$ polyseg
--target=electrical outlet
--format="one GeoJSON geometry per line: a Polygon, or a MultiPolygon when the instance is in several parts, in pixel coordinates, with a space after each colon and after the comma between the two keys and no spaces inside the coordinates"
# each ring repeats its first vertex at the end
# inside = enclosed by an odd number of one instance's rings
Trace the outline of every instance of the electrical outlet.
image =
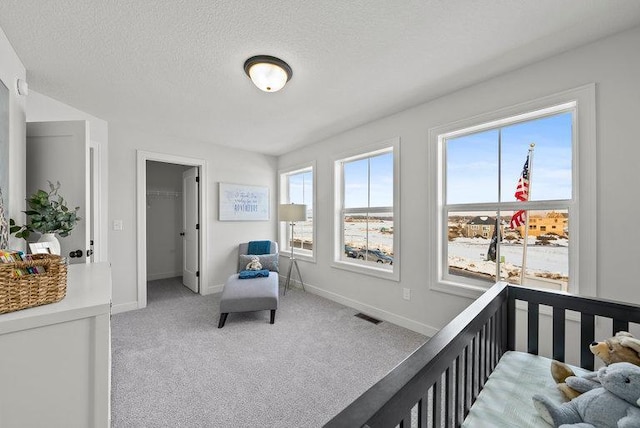
{"type": "Polygon", "coordinates": [[[114,220],[113,223],[113,230],[116,231],[122,231],[123,229],[123,220],[114,220]]]}
{"type": "Polygon", "coordinates": [[[410,300],[411,290],[408,288],[403,288],[403,299],[406,300],[410,300]]]}

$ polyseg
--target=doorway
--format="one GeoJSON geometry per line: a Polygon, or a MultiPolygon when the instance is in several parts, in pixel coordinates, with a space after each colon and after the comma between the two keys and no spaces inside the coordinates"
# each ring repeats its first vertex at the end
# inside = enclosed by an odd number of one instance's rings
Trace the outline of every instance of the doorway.
{"type": "Polygon", "coordinates": [[[159,280],[173,279],[173,283],[180,283],[193,292],[199,292],[198,275],[198,214],[197,185],[198,167],[153,161],[146,161],[147,235],[147,294],[148,300],[153,287],[160,284],[159,280]]]}
{"type": "Polygon", "coordinates": [[[138,274],[137,278],[138,294],[138,308],[147,307],[147,281],[163,280],[178,277],[185,287],[196,293],[203,294],[207,274],[202,261],[206,260],[204,240],[206,233],[206,225],[198,219],[205,219],[205,164],[204,160],[150,152],[138,151],[137,156],[137,218],[138,274]]]}

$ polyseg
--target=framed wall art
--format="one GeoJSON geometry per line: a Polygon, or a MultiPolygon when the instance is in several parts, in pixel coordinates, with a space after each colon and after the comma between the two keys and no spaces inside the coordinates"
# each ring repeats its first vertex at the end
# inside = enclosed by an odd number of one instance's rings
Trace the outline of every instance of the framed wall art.
{"type": "Polygon", "coordinates": [[[260,221],[269,220],[269,188],[266,186],[256,186],[225,183],[219,183],[219,221],[260,221]]]}

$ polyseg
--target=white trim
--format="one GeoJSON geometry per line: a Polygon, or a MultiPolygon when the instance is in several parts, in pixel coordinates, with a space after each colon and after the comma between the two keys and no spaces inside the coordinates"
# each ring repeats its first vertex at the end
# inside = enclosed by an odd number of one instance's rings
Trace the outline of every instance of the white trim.
{"type": "Polygon", "coordinates": [[[94,253],[94,262],[100,262],[107,261],[107,247],[108,225],[106,221],[106,217],[103,212],[103,187],[102,173],[103,151],[102,144],[97,141],[90,141],[89,144],[90,149],[93,149],[93,186],[92,190],[93,196],[93,204],[92,209],[94,222],[93,227],[94,232],[93,237],[94,243],[93,247],[94,253]]]}
{"type": "Polygon", "coordinates": [[[130,302],[113,305],[111,309],[111,314],[116,314],[130,311],[139,309],[137,300],[136,301],[130,302]]]}
{"type": "MultiPolygon", "coordinates": [[[[596,297],[597,261],[597,218],[596,124],[596,87],[594,83],[494,111],[429,129],[428,142],[429,146],[427,162],[429,171],[427,187],[434,196],[428,199],[428,216],[430,228],[437,235],[431,240],[437,243],[428,247],[428,257],[432,278],[429,289],[473,298],[480,288],[444,280],[443,267],[439,262],[445,245],[442,230],[445,220],[441,217],[443,196],[442,170],[440,161],[443,157],[441,139],[442,135],[454,135],[458,129],[467,133],[471,129],[484,129],[490,125],[496,126],[509,119],[516,118],[521,121],[531,117],[532,112],[557,110],[559,106],[568,108],[575,102],[575,114],[574,119],[578,125],[574,126],[573,163],[572,167],[574,195],[568,206],[570,212],[569,233],[573,240],[569,255],[570,292],[596,297]],[[578,212],[571,212],[576,206],[578,212]]],[[[531,205],[540,203],[530,202],[531,205]]]]}
{"type": "Polygon", "coordinates": [[[217,285],[209,285],[201,287],[201,294],[203,295],[207,295],[212,294],[219,293],[223,292],[224,284],[219,284],[217,285]]]}
{"type": "Polygon", "coordinates": [[[172,272],[163,272],[151,274],[147,273],[147,281],[152,281],[162,279],[173,278],[178,277],[182,277],[183,272],[181,271],[176,271],[172,272]]]}
{"type": "Polygon", "coordinates": [[[207,219],[209,219],[209,208],[207,202],[207,175],[206,160],[162,153],[137,150],[137,192],[136,196],[137,212],[137,304],[139,309],[147,306],[147,269],[146,264],[147,260],[146,241],[146,161],[154,161],[199,167],[199,214],[200,228],[199,251],[199,268],[200,272],[199,283],[199,293],[204,294],[205,285],[208,284],[207,253],[207,219]]]}
{"type": "Polygon", "coordinates": [[[384,310],[343,296],[323,289],[305,282],[305,289],[309,292],[352,308],[368,315],[397,325],[419,333],[429,337],[432,337],[440,330],[436,328],[384,310]]]}
{"type": "MultiPolygon", "coordinates": [[[[278,181],[277,196],[278,204],[288,203],[288,195],[283,191],[288,189],[286,185],[286,176],[298,172],[303,172],[310,169],[312,173],[312,180],[313,192],[312,196],[313,206],[313,225],[312,236],[313,250],[308,250],[300,251],[300,249],[293,249],[296,259],[314,263],[317,261],[317,215],[318,211],[317,200],[317,176],[316,160],[299,164],[285,168],[278,171],[278,181]]],[[[286,222],[280,222],[278,219],[278,242],[281,256],[286,256],[290,251],[287,236],[288,227],[286,222]]]]}
{"type": "Polygon", "coordinates": [[[400,137],[394,137],[370,145],[352,149],[333,157],[333,176],[334,202],[331,228],[334,234],[332,259],[330,263],[332,267],[377,277],[398,282],[400,281],[401,259],[400,249],[401,223],[401,203],[400,196],[401,192],[400,173],[400,137]],[[371,157],[387,152],[393,152],[393,180],[394,184],[393,207],[394,226],[393,243],[393,271],[368,266],[341,259],[344,251],[344,244],[342,222],[342,193],[344,186],[343,180],[342,163],[371,157]]]}

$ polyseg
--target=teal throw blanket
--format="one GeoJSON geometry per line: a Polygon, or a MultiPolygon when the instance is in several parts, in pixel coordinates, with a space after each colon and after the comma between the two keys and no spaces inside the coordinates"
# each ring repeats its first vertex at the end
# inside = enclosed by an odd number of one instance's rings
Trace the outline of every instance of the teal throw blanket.
{"type": "Polygon", "coordinates": [[[269,275],[269,270],[264,269],[262,270],[253,271],[249,270],[243,270],[239,272],[239,279],[247,279],[261,277],[268,277],[269,275]]]}
{"type": "Polygon", "coordinates": [[[261,241],[250,241],[248,244],[248,254],[253,255],[261,255],[270,253],[271,241],[267,240],[261,241]]]}

